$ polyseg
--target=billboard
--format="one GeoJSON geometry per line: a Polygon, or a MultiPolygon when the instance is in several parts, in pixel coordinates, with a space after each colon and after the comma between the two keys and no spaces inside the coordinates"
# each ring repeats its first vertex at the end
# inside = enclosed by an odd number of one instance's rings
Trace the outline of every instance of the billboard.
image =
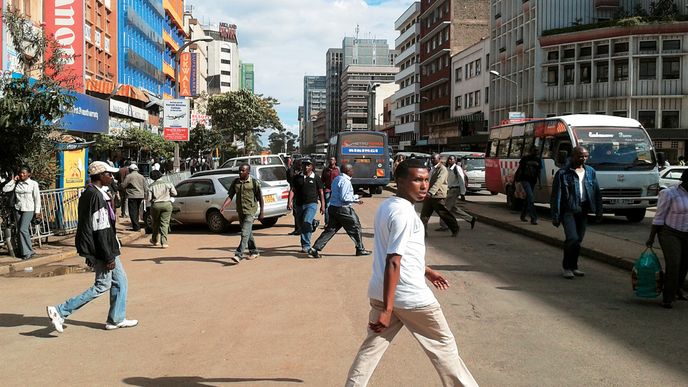
{"type": "Polygon", "coordinates": [[[180,54],[179,71],[179,96],[183,96],[188,97],[192,96],[191,91],[191,54],[188,52],[184,52],[180,54]]]}
{"type": "Polygon", "coordinates": [[[104,100],[80,93],[75,93],[76,99],[72,110],[65,114],[59,122],[63,129],[71,131],[75,131],[91,133],[108,133],[109,112],[110,108],[108,101],[104,100]]]}
{"type": "Polygon", "coordinates": [[[171,99],[167,100],[164,100],[164,139],[170,141],[189,141],[190,109],[190,101],[185,99],[171,99]]]}
{"type": "Polygon", "coordinates": [[[77,150],[67,150],[62,152],[62,162],[63,174],[61,184],[61,188],[79,188],[85,186],[87,174],[86,168],[87,160],[87,149],[79,149],[77,150]]]}
{"type": "Polygon", "coordinates": [[[53,37],[65,55],[65,62],[63,70],[65,77],[75,77],[75,90],[84,92],[84,26],[85,22],[84,17],[84,1],[72,0],[45,0],[43,3],[43,18],[44,28],[47,35],[53,37]]]}

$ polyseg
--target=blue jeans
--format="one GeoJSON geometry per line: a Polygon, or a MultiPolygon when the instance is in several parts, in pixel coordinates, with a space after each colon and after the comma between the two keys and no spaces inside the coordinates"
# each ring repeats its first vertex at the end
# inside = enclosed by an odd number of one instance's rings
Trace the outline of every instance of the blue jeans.
{"type": "Polygon", "coordinates": [[[109,290],[110,292],[110,306],[108,316],[107,323],[115,325],[123,321],[126,316],[126,303],[128,283],[126,275],[118,255],[115,259],[115,268],[111,271],[106,269],[106,263],[100,260],[96,260],[93,267],[95,271],[95,280],[94,285],[79,295],[72,298],[57,306],[56,307],[61,317],[66,318],[74,312],[91,301],[97,298],[109,290]]]}
{"type": "Polygon", "coordinates": [[[579,213],[564,212],[561,217],[561,223],[565,232],[564,255],[562,264],[563,270],[574,270],[578,269],[578,259],[580,254],[581,246],[585,234],[587,223],[587,217],[588,211],[585,210],[579,213]]]}
{"type": "Polygon", "coordinates": [[[524,189],[526,196],[522,209],[521,214],[521,218],[525,218],[526,214],[530,216],[532,221],[537,221],[538,217],[535,209],[534,202],[534,185],[526,181],[521,181],[523,189],[524,189]]]}
{"type": "Polygon", "coordinates": [[[34,211],[16,211],[16,216],[19,233],[19,238],[20,254],[22,258],[25,258],[34,254],[36,254],[32,248],[31,233],[31,222],[34,216],[34,211]]]}
{"type": "Polygon", "coordinates": [[[318,207],[318,203],[310,203],[308,204],[302,204],[302,210],[301,217],[302,223],[300,227],[301,233],[301,246],[303,250],[307,250],[311,248],[311,239],[313,231],[312,222],[315,217],[318,207]]]}
{"type": "Polygon", "coordinates": [[[235,255],[241,257],[248,247],[250,253],[252,254],[257,252],[255,241],[252,234],[252,228],[255,217],[255,215],[251,214],[249,215],[239,215],[239,218],[241,226],[241,238],[240,243],[235,252],[235,255]]]}

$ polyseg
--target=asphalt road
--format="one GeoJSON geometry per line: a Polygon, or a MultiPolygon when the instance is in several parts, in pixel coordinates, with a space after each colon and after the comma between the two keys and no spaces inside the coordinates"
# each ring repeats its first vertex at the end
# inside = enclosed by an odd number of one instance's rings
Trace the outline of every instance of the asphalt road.
{"type": "MultiPolygon", "coordinates": [[[[323,260],[308,259],[298,251],[298,238],[288,236],[291,219],[282,218],[275,228],[255,230],[258,246],[264,250],[262,258],[233,265],[228,260],[239,239],[234,226],[228,235],[212,235],[202,228],[176,229],[167,250],[149,248],[144,238],[122,252],[130,284],[128,315],[141,321],[137,328],[114,331],[102,330],[108,307],[106,296],[74,313],[62,335],[52,331],[45,316],[45,304],[58,303],[91,285],[92,273],[42,278],[0,278],[0,363],[3,386],[63,385],[68,386],[119,385],[151,386],[288,385],[340,386],[365,332],[368,309],[366,293],[372,257],[354,257],[353,243],[342,233],[326,247],[323,260]]],[[[463,225],[458,239],[431,230],[427,252],[428,263],[445,274],[452,285],[448,291],[436,292],[457,340],[462,357],[482,386],[684,386],[688,376],[688,361],[685,357],[688,302],[678,303],[672,311],[659,307],[659,300],[640,300],[632,296],[629,273],[583,258],[581,264],[588,276],[567,281],[560,277],[560,250],[541,243],[479,223],[473,231],[463,225]]],[[[403,329],[387,352],[371,382],[371,386],[439,386],[434,370],[419,345],[403,329]]],[[[364,223],[367,248],[373,248],[371,227],[374,211],[381,198],[376,195],[357,209],[364,223]]],[[[438,227],[434,216],[429,229],[438,227]]]]}

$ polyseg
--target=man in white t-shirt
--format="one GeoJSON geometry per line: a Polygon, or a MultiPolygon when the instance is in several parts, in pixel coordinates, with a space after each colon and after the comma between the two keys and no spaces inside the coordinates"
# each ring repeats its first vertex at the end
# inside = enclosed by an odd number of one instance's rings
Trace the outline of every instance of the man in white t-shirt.
{"type": "Polygon", "coordinates": [[[385,200],[376,212],[374,228],[375,242],[373,269],[368,291],[371,307],[367,335],[349,371],[346,386],[365,386],[392,340],[402,327],[406,326],[428,354],[444,386],[478,386],[476,382],[459,355],[458,348],[438,302],[425,280],[429,281],[440,290],[448,289],[449,284],[443,276],[425,265],[424,226],[413,205],[423,201],[428,192],[430,174],[420,159],[408,159],[397,166],[395,173],[398,191],[397,196],[385,200]]]}

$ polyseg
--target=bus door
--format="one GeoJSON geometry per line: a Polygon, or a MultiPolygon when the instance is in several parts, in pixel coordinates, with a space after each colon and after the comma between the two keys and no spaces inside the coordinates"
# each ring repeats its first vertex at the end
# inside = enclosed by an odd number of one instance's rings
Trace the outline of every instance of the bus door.
{"type": "Polygon", "coordinates": [[[536,185],[534,190],[535,202],[542,203],[548,203],[550,199],[551,189],[554,175],[558,168],[553,157],[555,145],[555,141],[553,137],[537,137],[534,144],[536,153],[540,158],[542,163],[542,167],[540,173],[540,180],[536,185]]]}

